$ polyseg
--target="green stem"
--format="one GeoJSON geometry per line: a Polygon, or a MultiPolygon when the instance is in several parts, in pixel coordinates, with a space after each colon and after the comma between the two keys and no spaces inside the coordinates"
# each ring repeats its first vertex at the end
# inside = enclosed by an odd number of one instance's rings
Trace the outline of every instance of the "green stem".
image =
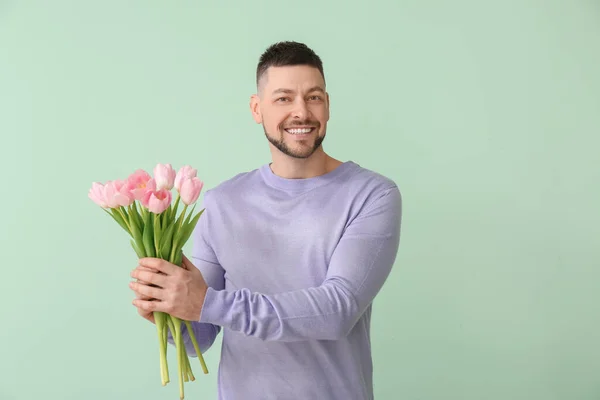
{"type": "MultiPolygon", "coordinates": [[[[177,342],[178,338],[175,326],[173,322],[172,318],[169,314],[165,314],[167,323],[166,324],[171,333],[171,334],[177,349],[177,342]]],[[[168,343],[167,338],[168,340],[168,336],[166,333],[165,335],[165,342],[166,346],[168,343]]]]}
{"type": "Polygon", "coordinates": [[[121,207],[116,208],[116,209],[122,217],[131,235],[133,236],[133,232],[129,223],[129,219],[127,215],[124,211],[122,207],[121,207]]]}
{"type": "MultiPolygon", "coordinates": [[[[182,372],[183,380],[184,382],[195,381],[195,376],[191,367],[190,360],[185,347],[185,343],[183,335],[183,331],[181,331],[178,338],[176,338],[176,346],[177,352],[181,354],[181,360],[183,360],[179,362],[179,367],[182,372]]],[[[183,321],[188,329],[188,333],[191,332],[191,337],[194,343],[194,347],[198,353],[199,351],[199,347],[190,325],[189,321],[181,320],[179,322],[183,321]]],[[[205,373],[208,373],[206,366],[203,359],[201,359],[201,363],[203,367],[205,373]]],[[[173,316],[171,319],[175,319],[173,316]]]]}
{"type": "MultiPolygon", "coordinates": [[[[164,371],[166,378],[166,382],[169,383],[170,381],[168,363],[166,360],[168,345],[168,330],[169,328],[167,323],[164,323],[163,326],[162,341],[162,345],[164,349],[164,354],[165,360],[164,371]]],[[[166,314],[162,313],[165,321],[169,320],[168,316],[166,314]]]]}
{"type": "Polygon", "coordinates": [[[169,381],[168,370],[167,370],[166,347],[163,340],[164,333],[165,314],[160,312],[155,312],[153,313],[157,330],[157,334],[159,343],[160,369],[161,373],[161,382],[164,387],[169,381]]]}
{"type": "Polygon", "coordinates": [[[181,346],[178,351],[182,353],[181,354],[182,363],[181,367],[183,371],[182,373],[184,382],[189,382],[190,371],[189,364],[189,363],[186,356],[185,351],[182,351],[181,346]]]}
{"type": "Polygon", "coordinates": [[[181,330],[181,322],[178,318],[171,316],[173,320],[173,324],[175,325],[176,337],[175,342],[176,344],[178,365],[179,369],[179,381],[180,399],[183,400],[184,398],[184,387],[183,368],[184,368],[181,349],[182,343],[183,345],[181,330]]]}
{"type": "Polygon", "coordinates": [[[206,364],[194,333],[192,329],[192,327],[190,321],[184,321],[185,324],[188,330],[188,334],[189,334],[195,350],[201,364],[204,374],[208,374],[208,370],[206,364]]]}
{"type": "Polygon", "coordinates": [[[156,257],[161,258],[162,258],[162,256],[160,246],[161,238],[158,236],[161,236],[157,233],[156,226],[157,221],[158,219],[158,224],[160,224],[160,215],[158,215],[152,214],[151,222],[153,225],[153,234],[154,232],[153,239],[156,257]]]}
{"type": "Polygon", "coordinates": [[[186,367],[189,381],[195,381],[195,377],[192,370],[189,358],[186,351],[185,353],[184,351],[184,358],[186,362],[186,367]]]}

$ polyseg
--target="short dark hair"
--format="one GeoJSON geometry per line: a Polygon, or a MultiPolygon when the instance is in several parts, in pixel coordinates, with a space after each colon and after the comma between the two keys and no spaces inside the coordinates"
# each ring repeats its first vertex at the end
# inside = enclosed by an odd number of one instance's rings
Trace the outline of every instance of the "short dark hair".
{"type": "Polygon", "coordinates": [[[312,66],[318,69],[325,80],[322,60],[316,53],[305,44],[293,41],[283,41],[270,45],[260,57],[256,73],[256,84],[258,85],[261,77],[266,72],[269,67],[304,65],[312,66]]]}

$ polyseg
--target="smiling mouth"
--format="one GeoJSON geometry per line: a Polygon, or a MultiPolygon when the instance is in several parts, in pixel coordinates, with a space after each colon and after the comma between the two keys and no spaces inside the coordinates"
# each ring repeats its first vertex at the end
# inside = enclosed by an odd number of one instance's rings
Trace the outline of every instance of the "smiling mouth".
{"type": "Polygon", "coordinates": [[[286,132],[293,135],[305,135],[311,133],[316,128],[312,127],[307,127],[305,128],[289,128],[285,129],[286,132]]]}

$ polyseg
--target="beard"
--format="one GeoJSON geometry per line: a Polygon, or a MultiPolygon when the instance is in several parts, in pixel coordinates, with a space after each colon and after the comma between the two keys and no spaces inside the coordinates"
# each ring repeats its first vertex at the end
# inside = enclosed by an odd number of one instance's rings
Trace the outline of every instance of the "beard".
{"type": "Polygon", "coordinates": [[[296,122],[290,125],[285,127],[281,125],[278,126],[279,138],[277,138],[269,134],[263,123],[263,129],[267,140],[281,152],[291,157],[301,159],[309,158],[322,144],[325,138],[325,132],[322,133],[322,136],[317,136],[312,146],[299,149],[291,149],[285,139],[287,132],[284,131],[284,128],[291,128],[295,125],[300,126],[309,126],[314,127],[318,132],[319,124],[311,121],[305,121],[307,122],[300,123],[296,122]]]}

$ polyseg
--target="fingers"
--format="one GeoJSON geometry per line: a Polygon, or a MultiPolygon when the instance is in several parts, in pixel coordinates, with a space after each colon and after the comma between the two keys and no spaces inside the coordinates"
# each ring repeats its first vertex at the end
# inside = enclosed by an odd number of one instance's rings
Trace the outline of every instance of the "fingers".
{"type": "Polygon", "coordinates": [[[154,287],[142,284],[138,282],[130,282],[130,287],[136,294],[136,298],[140,299],[144,296],[150,299],[164,300],[163,298],[165,293],[162,288],[154,287]]]}
{"type": "MultiPolygon", "coordinates": [[[[159,272],[154,269],[142,266],[138,266],[137,269],[154,273],[158,273],[159,272]]],[[[147,285],[151,285],[151,283],[141,279],[137,278],[137,281],[142,284],[147,285]]]]}
{"type": "Polygon", "coordinates": [[[155,320],[154,317],[153,312],[147,311],[142,309],[136,306],[138,314],[147,320],[155,324],[155,320]]]}
{"type": "Polygon", "coordinates": [[[143,267],[138,267],[131,272],[131,276],[139,281],[139,282],[149,286],[151,285],[155,285],[163,288],[166,284],[167,275],[162,274],[155,270],[143,267]]]}
{"type": "MultiPolygon", "coordinates": [[[[137,278],[136,282],[132,282],[130,285],[131,289],[133,290],[135,295],[135,299],[133,303],[135,305],[135,301],[153,302],[157,301],[157,299],[149,295],[144,294],[140,292],[140,287],[145,286],[151,287],[152,286],[157,287],[157,286],[145,280],[137,278]],[[137,286],[133,283],[136,283],[140,286],[137,286]]],[[[137,306],[137,310],[138,314],[147,320],[154,324],[155,324],[154,316],[152,311],[145,310],[137,306]]],[[[165,275],[155,269],[139,265],[138,264],[137,270],[152,274],[161,275],[164,277],[165,275]]],[[[132,276],[137,275],[132,272],[132,276]]]]}
{"type": "Polygon", "coordinates": [[[155,299],[149,296],[145,295],[144,295],[138,292],[136,292],[134,291],[136,299],[137,298],[143,300],[152,300],[155,299]]]}
{"type": "Polygon", "coordinates": [[[137,269],[152,272],[157,273],[159,272],[155,269],[147,267],[140,265],[139,266],[138,264],[137,269]]]}
{"type": "Polygon", "coordinates": [[[175,286],[182,276],[181,273],[186,274],[185,270],[195,266],[184,256],[182,262],[184,269],[163,259],[148,257],[139,259],[139,264],[131,273],[131,277],[137,280],[130,283],[130,287],[135,293],[135,298],[131,303],[138,308],[138,312],[142,315],[147,315],[156,311],[160,311],[170,313],[171,309],[172,301],[166,301],[169,296],[169,287],[175,286]]]}
{"type": "Polygon", "coordinates": [[[138,308],[138,310],[143,310],[147,312],[152,312],[156,311],[169,312],[169,310],[163,305],[166,303],[155,301],[149,301],[138,299],[134,299],[136,300],[133,300],[132,304],[138,308]]]}
{"type": "Polygon", "coordinates": [[[154,269],[163,273],[167,275],[171,275],[176,272],[180,267],[177,266],[165,260],[158,258],[147,257],[139,259],[139,265],[145,267],[154,269]]]}
{"type": "Polygon", "coordinates": [[[154,324],[156,323],[154,317],[153,313],[149,312],[143,312],[143,314],[141,314],[144,318],[154,324]]]}

